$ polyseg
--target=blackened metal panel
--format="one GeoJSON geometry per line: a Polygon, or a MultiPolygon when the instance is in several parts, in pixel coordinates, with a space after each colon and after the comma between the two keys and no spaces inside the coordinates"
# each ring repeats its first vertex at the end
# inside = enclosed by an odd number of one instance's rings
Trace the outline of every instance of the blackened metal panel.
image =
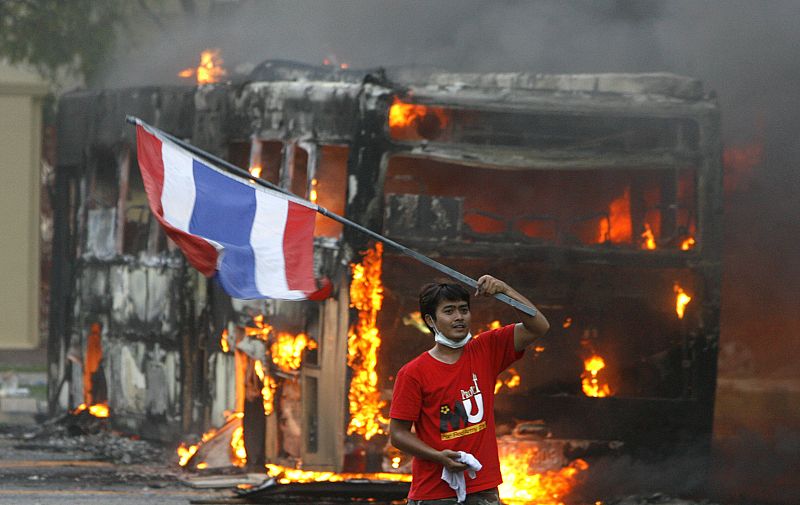
{"type": "Polygon", "coordinates": [[[194,112],[193,87],[144,87],[71,93],[60,97],[57,125],[58,145],[57,153],[59,165],[82,165],[84,155],[90,147],[109,147],[126,141],[130,146],[135,146],[135,129],[125,121],[126,115],[133,115],[176,136],[185,138],[190,136],[194,112]]]}
{"type": "Polygon", "coordinates": [[[391,194],[386,197],[386,204],[384,218],[384,233],[390,237],[424,237],[438,239],[454,239],[460,237],[463,218],[463,198],[456,198],[424,195],[404,194],[391,194]]]}
{"type": "Polygon", "coordinates": [[[228,86],[199,86],[195,92],[194,97],[195,116],[192,125],[191,138],[194,145],[214,155],[224,158],[228,158],[228,148],[230,137],[227,131],[229,108],[229,98],[231,90],[228,86]]]}
{"type": "Polygon", "coordinates": [[[71,281],[74,267],[74,234],[70,226],[74,218],[74,202],[72,197],[75,193],[77,168],[73,166],[58,165],[55,174],[54,193],[51,199],[53,207],[53,228],[52,261],[50,285],[50,303],[48,327],[47,359],[48,363],[48,413],[54,416],[58,409],[58,399],[66,372],[66,351],[70,344],[69,339],[70,313],[73,297],[71,281]]]}
{"type": "MultiPolygon", "coordinates": [[[[349,152],[348,165],[348,190],[346,210],[346,217],[355,222],[373,230],[382,229],[383,203],[383,189],[390,145],[385,136],[385,127],[387,120],[387,113],[391,96],[380,89],[367,85],[359,98],[357,113],[358,120],[352,146],[349,152]]],[[[363,249],[368,241],[364,234],[349,227],[344,228],[344,240],[356,251],[363,249]]]]}
{"type": "Polygon", "coordinates": [[[231,114],[225,128],[231,138],[245,139],[254,134],[263,138],[282,139],[314,139],[318,142],[335,144],[348,143],[356,132],[358,95],[362,88],[358,83],[334,82],[260,82],[247,85],[234,96],[231,92],[231,114]]]}

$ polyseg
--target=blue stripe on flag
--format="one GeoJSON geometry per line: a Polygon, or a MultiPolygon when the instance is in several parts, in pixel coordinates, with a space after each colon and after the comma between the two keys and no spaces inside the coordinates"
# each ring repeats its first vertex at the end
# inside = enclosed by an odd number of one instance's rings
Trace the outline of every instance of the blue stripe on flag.
{"type": "Polygon", "coordinates": [[[236,298],[258,298],[262,296],[257,290],[255,282],[255,258],[250,242],[251,231],[256,209],[256,198],[254,188],[217,172],[197,160],[193,160],[193,171],[196,190],[196,196],[189,228],[190,233],[198,235],[220,243],[224,248],[221,262],[218,266],[217,278],[229,294],[236,298]]]}

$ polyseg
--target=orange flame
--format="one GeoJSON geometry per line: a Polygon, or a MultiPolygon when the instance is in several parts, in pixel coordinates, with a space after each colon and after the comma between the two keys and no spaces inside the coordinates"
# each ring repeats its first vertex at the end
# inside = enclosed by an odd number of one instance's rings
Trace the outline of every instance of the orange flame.
{"type": "MultiPolygon", "coordinates": [[[[427,118],[431,120],[433,124],[438,125],[439,130],[445,129],[449,122],[449,117],[445,109],[438,107],[431,107],[423,105],[406,103],[395,97],[393,103],[390,107],[388,120],[390,129],[393,136],[399,138],[410,139],[419,136],[419,129],[421,122],[427,118]]],[[[435,130],[429,133],[436,134],[435,130]]]]}
{"type": "Polygon", "coordinates": [[[585,395],[592,397],[604,397],[611,396],[611,391],[608,384],[601,384],[597,376],[600,371],[606,366],[604,360],[601,356],[594,355],[584,360],[585,371],[582,375],[582,388],[585,395]]]}
{"type": "Polygon", "coordinates": [[[628,186],[622,196],[612,201],[609,207],[609,214],[607,218],[600,221],[600,225],[597,242],[602,243],[608,241],[615,243],[623,243],[631,241],[632,233],[632,227],[630,211],[630,189],[628,186]]]}
{"type": "Polygon", "coordinates": [[[297,370],[301,365],[303,354],[306,349],[312,350],[317,348],[317,342],[303,333],[297,335],[281,332],[276,336],[270,348],[272,360],[281,370],[286,371],[297,370]]]}
{"type": "Polygon", "coordinates": [[[254,165],[249,168],[249,173],[255,177],[261,177],[261,175],[263,168],[259,165],[254,165]]]}
{"type": "Polygon", "coordinates": [[[255,327],[245,327],[245,335],[250,337],[254,337],[263,340],[267,340],[268,336],[272,332],[273,328],[272,326],[264,322],[264,315],[260,314],[252,318],[255,324],[255,327]]]}
{"type": "MultiPolygon", "coordinates": [[[[109,413],[109,407],[105,404],[95,404],[88,407],[89,414],[95,417],[100,418],[108,418],[110,414],[109,413]]],[[[85,410],[87,410],[87,406],[86,403],[82,403],[72,411],[72,414],[76,415],[85,410]]]]}
{"type": "Polygon", "coordinates": [[[103,404],[90,405],[89,410],[90,414],[96,417],[101,418],[105,418],[109,417],[109,409],[107,405],[103,404]]]}
{"type": "Polygon", "coordinates": [[[199,444],[195,444],[190,446],[186,446],[185,443],[181,443],[177,450],[179,458],[178,464],[183,467],[187,465],[189,460],[192,458],[199,448],[199,444]]]}
{"type": "Polygon", "coordinates": [[[399,473],[345,473],[323,472],[307,471],[295,469],[273,464],[266,464],[267,473],[276,479],[280,484],[288,484],[294,482],[341,482],[346,480],[359,479],[382,480],[401,482],[411,482],[411,475],[399,473]]]}
{"type": "MultiPolygon", "coordinates": [[[[187,465],[197,452],[200,447],[205,443],[217,436],[217,428],[211,428],[201,436],[201,442],[188,446],[182,442],[176,451],[179,457],[178,464],[183,467],[187,465]]],[[[241,411],[232,413],[226,411],[226,423],[230,421],[234,418],[242,419],[244,415],[241,411]]],[[[236,436],[235,431],[232,435],[231,445],[232,449],[231,460],[233,464],[237,464],[238,459],[236,453],[233,440],[236,436]]],[[[196,468],[201,469],[208,466],[205,462],[201,462],[196,465],[196,468]]],[[[244,451],[243,440],[242,438],[241,447],[241,451],[244,451]]],[[[246,460],[246,452],[245,454],[245,462],[246,460]]]]}
{"type": "Polygon", "coordinates": [[[375,435],[385,433],[385,427],[389,421],[381,413],[387,402],[382,400],[377,386],[378,376],[376,371],[377,355],[381,340],[377,326],[377,315],[382,306],[383,290],[381,279],[383,244],[378,241],[373,248],[366,251],[360,264],[352,264],[352,281],[350,287],[351,307],[358,309],[358,322],[350,328],[348,335],[348,365],[353,371],[348,398],[351,417],[347,430],[348,435],[355,433],[369,440],[375,435]]]}
{"type": "Polygon", "coordinates": [[[195,68],[187,68],[179,72],[178,76],[184,78],[190,78],[196,75],[197,84],[208,84],[217,82],[226,75],[226,71],[222,66],[223,60],[220,56],[220,49],[207,49],[201,52],[199,65],[195,68]]]}
{"type": "Polygon", "coordinates": [[[564,505],[562,498],[568,494],[575,484],[577,475],[588,468],[588,464],[583,460],[575,460],[562,470],[530,474],[526,472],[526,466],[521,466],[519,461],[523,458],[514,454],[501,459],[501,470],[504,481],[499,487],[500,498],[508,505],[526,504],[549,505],[564,505]]]}
{"type": "MultiPolygon", "coordinates": [[[[177,449],[177,453],[179,457],[179,466],[186,466],[202,444],[206,442],[215,436],[217,431],[214,427],[203,434],[199,443],[188,446],[184,443],[181,443],[177,449]]],[[[199,463],[198,467],[204,463],[199,463]]]]}
{"type": "Polygon", "coordinates": [[[687,237],[681,244],[681,250],[686,251],[687,251],[693,248],[696,244],[696,240],[692,237],[687,237]]]}
{"type": "Polygon", "coordinates": [[[239,425],[233,432],[231,436],[230,446],[231,448],[231,463],[238,467],[245,467],[247,460],[247,455],[244,444],[243,427],[239,425]]]}
{"type": "Polygon", "coordinates": [[[428,108],[423,105],[410,104],[400,101],[396,96],[389,111],[389,124],[390,128],[397,128],[410,126],[416,119],[427,114],[428,108]]]}
{"type": "Polygon", "coordinates": [[[529,470],[531,456],[535,455],[538,450],[534,447],[518,447],[513,451],[506,452],[500,456],[500,464],[503,482],[498,488],[501,500],[508,505],[534,504],[539,505],[564,505],[562,500],[572,489],[576,483],[578,474],[590,467],[584,460],[576,459],[560,470],[551,470],[540,473],[534,473],[529,470]]]}
{"type": "Polygon", "coordinates": [[[402,321],[405,326],[409,326],[413,327],[421,332],[426,334],[430,334],[432,332],[428,328],[423,320],[420,311],[414,311],[405,316],[402,319],[402,321]]]}
{"type": "Polygon", "coordinates": [[[642,249],[653,250],[657,249],[655,237],[651,228],[649,224],[646,223],[644,224],[645,230],[641,235],[644,240],[642,244],[642,249]]]}
{"type": "Polygon", "coordinates": [[[226,353],[230,351],[230,348],[228,342],[228,338],[229,334],[227,329],[223,329],[220,340],[220,345],[223,352],[226,353]]]}
{"type": "Polygon", "coordinates": [[[679,319],[683,319],[685,312],[686,307],[692,299],[692,297],[685,293],[685,291],[680,287],[678,283],[675,283],[673,289],[676,295],[676,314],[678,315],[679,319]]]}
{"type": "Polygon", "coordinates": [[[509,368],[500,375],[507,375],[505,379],[498,378],[495,385],[495,394],[497,394],[504,385],[509,389],[513,389],[519,386],[521,382],[521,378],[517,371],[513,368],[509,368]]]}
{"type": "Polygon", "coordinates": [[[270,375],[265,373],[262,362],[260,360],[256,360],[254,364],[254,370],[259,379],[262,381],[263,385],[261,392],[263,401],[263,405],[264,415],[269,416],[274,410],[274,394],[277,387],[277,383],[270,375]]]}
{"type": "Polygon", "coordinates": [[[500,328],[502,325],[500,321],[499,320],[495,320],[490,323],[489,322],[488,330],[491,330],[500,328]]]}
{"type": "Polygon", "coordinates": [[[99,399],[94,398],[93,383],[92,378],[98,370],[103,359],[102,340],[102,326],[98,323],[94,323],[90,325],[90,330],[86,338],[86,349],[83,365],[83,387],[84,385],[83,400],[85,405],[95,405],[99,399]]]}
{"type": "Polygon", "coordinates": [[[311,185],[309,193],[309,199],[311,202],[316,203],[318,198],[318,195],[316,187],[317,187],[318,181],[316,178],[312,178],[311,183],[311,185]]]}
{"type": "MultiPolygon", "coordinates": [[[[303,333],[295,335],[285,332],[275,333],[273,327],[264,321],[264,315],[260,314],[253,317],[254,327],[245,327],[245,335],[265,341],[271,341],[270,350],[272,362],[285,372],[296,370],[301,366],[304,351],[316,349],[318,345],[316,341],[303,333]]],[[[254,364],[255,373],[263,383],[262,394],[265,415],[269,415],[273,412],[274,394],[277,387],[277,382],[269,373],[263,362],[256,360],[254,364]]]]}

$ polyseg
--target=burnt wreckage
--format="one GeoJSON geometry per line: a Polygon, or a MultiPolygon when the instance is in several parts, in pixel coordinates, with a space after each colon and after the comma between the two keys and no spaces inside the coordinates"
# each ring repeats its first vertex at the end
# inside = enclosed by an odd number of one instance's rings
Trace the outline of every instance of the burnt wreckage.
{"type": "MultiPolygon", "coordinates": [[[[315,241],[315,269],[334,283],[333,295],[323,302],[237,301],[191,269],[150,215],[136,161],[134,128],[124,122],[128,113],[244,168],[260,169],[262,177],[473,277],[487,272],[507,280],[542,307],[553,325],[548,342],[516,365],[520,386],[502,391],[497,398],[498,426],[538,419],[553,438],[621,442],[628,450],[659,453],[687,445],[707,450],[711,437],[719,333],[722,178],[718,107],[695,79],[665,74],[536,75],[523,73],[465,74],[408,70],[365,72],[310,67],[283,61],[258,65],[247,82],[75,92],[62,97],[59,105],[53,278],[49,346],[50,407],[54,412],[86,403],[107,403],[114,425],[136,433],[173,440],[224,423],[226,409],[245,413],[245,446],[265,459],[322,470],[379,470],[386,438],[348,435],[348,388],[356,375],[348,364],[348,334],[359,312],[351,307],[351,267],[371,245],[367,237],[319,215],[315,241]],[[271,365],[273,380],[258,376],[271,398],[267,416],[246,392],[255,356],[264,356],[271,342],[245,343],[268,324],[276,333],[303,334],[309,339],[301,367],[271,365]],[[587,376],[591,356],[601,357],[606,368],[587,376]],[[222,351],[229,345],[243,350],[243,356],[222,351]]],[[[376,366],[380,402],[387,402],[396,369],[431,343],[414,321],[419,286],[440,274],[386,247],[382,262],[383,306],[374,318],[382,340],[376,366]]],[[[475,301],[475,330],[496,319],[511,322],[514,311],[498,302],[475,301]]]]}

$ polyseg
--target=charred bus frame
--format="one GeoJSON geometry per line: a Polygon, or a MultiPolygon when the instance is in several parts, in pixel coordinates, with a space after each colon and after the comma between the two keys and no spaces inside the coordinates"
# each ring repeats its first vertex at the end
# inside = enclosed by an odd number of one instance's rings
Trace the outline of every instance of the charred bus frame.
{"type": "MultiPolygon", "coordinates": [[[[136,173],[134,131],[124,121],[126,114],[135,116],[245,168],[259,162],[271,165],[264,177],[306,198],[315,190],[323,206],[475,277],[486,270],[508,279],[545,309],[555,323],[552,344],[522,369],[523,387],[498,397],[498,420],[541,419],[555,437],[622,441],[634,450],[663,452],[682,446],[709,447],[713,413],[720,306],[722,177],[718,107],[696,80],[667,74],[605,75],[461,74],[404,70],[363,72],[334,70],[284,62],[265,62],[246,81],[193,87],[149,87],[69,93],[59,103],[53,276],[48,351],[51,412],[74,407],[84,397],[83,366],[91,324],[102,325],[103,376],[114,423],[129,430],[169,439],[221,422],[222,412],[233,404],[232,363],[219,352],[219,333],[251,309],[230,299],[190,269],[150,217],[136,173]],[[614,392],[607,398],[588,398],[580,389],[581,355],[589,349],[606,355],[614,392]],[[689,286],[693,299],[684,318],[674,316],[672,285],[689,286]],[[615,223],[611,203],[621,197],[627,204],[627,224],[615,223]],[[645,249],[640,236],[646,225],[655,227],[656,250],[645,249]],[[392,107],[407,107],[406,125],[390,125],[392,107]],[[679,244],[688,237],[696,243],[685,251],[679,244]]],[[[341,470],[346,456],[347,332],[354,316],[349,306],[349,264],[369,245],[365,235],[320,222],[315,251],[317,272],[334,280],[335,296],[324,302],[268,302],[261,307],[280,326],[309,333],[319,341],[319,352],[299,370],[301,401],[299,449],[285,448],[279,420],[267,416],[265,450],[268,459],[294,456],[312,468],[341,470]]],[[[386,391],[398,366],[428,342],[400,321],[412,310],[418,285],[436,274],[386,250],[384,273],[388,302],[379,320],[384,339],[384,360],[378,371],[386,391]]]]}

